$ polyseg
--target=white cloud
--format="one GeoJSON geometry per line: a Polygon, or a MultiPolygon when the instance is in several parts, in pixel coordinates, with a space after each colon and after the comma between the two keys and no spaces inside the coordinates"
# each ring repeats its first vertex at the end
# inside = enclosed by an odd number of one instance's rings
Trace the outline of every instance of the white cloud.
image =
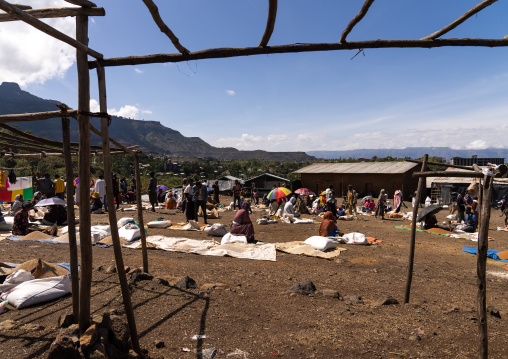
{"type": "Polygon", "coordinates": [[[97,100],[93,99],[91,99],[90,102],[90,112],[100,112],[100,106],[97,100]]]}
{"type": "Polygon", "coordinates": [[[229,96],[233,96],[236,95],[236,92],[232,90],[226,90],[226,92],[229,96]]]}
{"type": "Polygon", "coordinates": [[[145,114],[151,114],[154,113],[150,110],[144,110],[140,113],[145,114]]]}
{"type": "Polygon", "coordinates": [[[144,71],[138,68],[135,68],[134,71],[139,74],[145,73],[144,72],[144,71]]]}
{"type": "MultiPolygon", "coordinates": [[[[31,83],[43,83],[49,79],[56,77],[63,77],[65,73],[74,63],[76,50],[69,45],[57,40],[27,24],[20,21],[3,23],[0,29],[0,63],[0,82],[6,81],[19,83],[23,87],[31,83]]],[[[75,19],[70,17],[58,19],[46,19],[42,20],[51,26],[74,38],[75,34],[75,19]]],[[[24,4],[31,5],[35,8],[59,7],[66,6],[64,1],[48,0],[27,0],[24,4]]]]}
{"type": "Polygon", "coordinates": [[[108,109],[108,113],[112,115],[119,116],[132,119],[137,119],[138,115],[140,111],[137,107],[131,105],[128,105],[121,107],[119,111],[113,108],[112,109],[108,109]]]}

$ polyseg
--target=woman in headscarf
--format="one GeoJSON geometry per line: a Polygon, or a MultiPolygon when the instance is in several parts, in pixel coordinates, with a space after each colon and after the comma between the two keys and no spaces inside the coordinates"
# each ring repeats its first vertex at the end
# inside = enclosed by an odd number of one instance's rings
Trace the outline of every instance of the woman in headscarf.
{"type": "Polygon", "coordinates": [[[8,214],[10,215],[14,215],[21,209],[22,209],[23,200],[23,196],[20,194],[19,194],[15,196],[15,199],[8,214]]]}
{"type": "Polygon", "coordinates": [[[294,217],[299,217],[300,215],[300,213],[295,211],[295,210],[294,206],[296,202],[296,198],[295,197],[291,197],[291,199],[285,204],[284,209],[283,215],[285,216],[287,215],[291,215],[294,217]]]}
{"type": "Polygon", "coordinates": [[[319,231],[318,232],[319,236],[326,237],[332,236],[336,236],[337,234],[337,224],[336,219],[332,212],[331,211],[327,211],[324,215],[323,219],[320,225],[319,231]]]}
{"type": "Polygon", "coordinates": [[[380,219],[384,219],[385,207],[388,195],[387,197],[387,195],[384,189],[381,189],[378,199],[377,208],[375,216],[376,218],[379,216],[382,218],[380,219]]]}
{"type": "Polygon", "coordinates": [[[394,194],[394,200],[395,212],[398,213],[399,213],[400,210],[402,205],[402,193],[400,190],[396,190],[394,194]]]}
{"type": "Polygon", "coordinates": [[[46,230],[39,229],[35,227],[29,228],[30,226],[29,220],[29,216],[28,212],[33,208],[33,204],[29,201],[22,202],[22,209],[18,211],[14,218],[12,230],[12,234],[19,236],[24,236],[32,232],[37,231],[41,231],[48,234],[56,235],[58,228],[56,224],[52,227],[46,230]]]}
{"type": "Polygon", "coordinates": [[[249,216],[249,212],[250,206],[249,202],[245,201],[242,204],[242,208],[236,214],[233,220],[230,233],[236,236],[243,236],[247,237],[247,241],[255,243],[254,236],[254,228],[249,216]]]}
{"type": "Polygon", "coordinates": [[[34,206],[41,200],[42,200],[42,193],[38,191],[36,192],[35,193],[33,197],[32,202],[34,206]]]}

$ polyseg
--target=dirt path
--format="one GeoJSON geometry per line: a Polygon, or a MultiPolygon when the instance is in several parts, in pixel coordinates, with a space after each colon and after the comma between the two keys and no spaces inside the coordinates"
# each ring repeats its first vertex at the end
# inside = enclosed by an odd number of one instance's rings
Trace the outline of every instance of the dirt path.
{"type": "MultiPolygon", "coordinates": [[[[148,281],[140,281],[133,287],[132,296],[141,344],[152,358],[196,358],[206,349],[217,348],[216,358],[394,358],[474,358],[477,352],[476,287],[476,256],[461,251],[464,246],[477,246],[474,242],[421,232],[417,233],[415,264],[410,304],[376,306],[382,296],[391,296],[403,303],[411,231],[398,229],[393,226],[410,223],[402,220],[378,220],[374,218],[361,216],[359,221],[339,221],[339,229],[346,233],[356,231],[382,240],[382,244],[367,246],[342,245],[348,249],[334,260],[329,260],[293,255],[277,252],[277,262],[247,260],[225,257],[213,257],[153,250],[149,252],[150,273],[173,284],[186,275],[194,279],[200,288],[185,290],[148,281]],[[319,292],[312,296],[293,295],[285,292],[292,284],[311,279],[319,292]],[[355,294],[363,301],[337,299],[321,294],[324,289],[337,290],[343,298],[355,294]],[[157,349],[153,343],[157,340],[164,341],[165,347],[157,349]],[[207,337],[195,341],[190,337],[201,334],[207,337]]],[[[43,326],[42,330],[19,329],[0,332],[0,358],[42,358],[54,337],[58,316],[71,310],[71,301],[69,297],[31,308],[12,310],[0,315],[0,322],[10,318],[22,324],[33,323],[43,326]]],[[[500,310],[501,318],[488,317],[490,358],[506,358],[506,341],[508,306],[508,270],[503,268],[504,263],[488,260],[488,304],[500,310]]],[[[0,242],[0,261],[19,262],[39,257],[48,262],[65,262],[69,260],[68,246],[35,242],[14,242],[5,240],[0,242]]],[[[92,312],[97,313],[123,308],[117,276],[93,269],[92,312]]],[[[317,216],[305,216],[315,220],[315,224],[297,225],[281,223],[263,226],[255,225],[256,239],[268,243],[300,241],[317,234],[320,220],[317,216]]],[[[489,249],[508,250],[508,233],[494,230],[503,223],[498,211],[493,211],[489,235],[496,240],[489,242],[489,249]]],[[[114,265],[113,249],[93,247],[94,267],[114,265]]],[[[205,233],[150,229],[148,235],[162,234],[166,236],[211,240],[205,233]]],[[[183,221],[183,215],[175,210],[161,210],[157,213],[146,213],[145,221],[162,218],[178,222],[183,221]]],[[[141,250],[123,249],[124,263],[132,268],[142,265],[141,250]]],[[[235,213],[225,212],[222,219],[209,221],[229,224],[235,213]]],[[[94,223],[107,223],[107,215],[92,215],[94,223]]],[[[446,214],[443,210],[437,217],[442,222],[446,214]]],[[[136,212],[118,212],[128,217],[136,212]]],[[[250,217],[254,220],[262,215],[257,213],[250,217]]]]}

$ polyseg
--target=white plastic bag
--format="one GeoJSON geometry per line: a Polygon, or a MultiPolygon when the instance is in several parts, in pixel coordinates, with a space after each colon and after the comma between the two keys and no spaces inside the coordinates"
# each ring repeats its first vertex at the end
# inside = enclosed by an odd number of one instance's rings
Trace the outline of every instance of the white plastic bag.
{"type": "Polygon", "coordinates": [[[232,243],[242,243],[247,244],[247,237],[245,236],[235,236],[230,233],[227,233],[222,237],[221,244],[232,243]]]}
{"type": "Polygon", "coordinates": [[[205,228],[204,231],[209,235],[218,237],[222,237],[228,233],[226,227],[225,229],[225,225],[220,223],[214,223],[214,224],[205,228]]]}
{"type": "Polygon", "coordinates": [[[24,282],[20,284],[8,292],[1,295],[2,299],[7,300],[10,304],[19,309],[58,298],[66,294],[71,292],[70,274],[65,276],[37,279],[24,282]]]}
{"type": "Polygon", "coordinates": [[[347,234],[346,234],[342,237],[345,238],[347,240],[347,244],[368,244],[368,242],[366,237],[364,234],[356,232],[352,232],[347,234]]]}
{"type": "Polygon", "coordinates": [[[196,230],[194,229],[200,230],[201,228],[197,222],[193,220],[189,220],[189,223],[184,226],[183,227],[184,230],[196,230]]]}
{"type": "Polygon", "coordinates": [[[334,241],[327,237],[317,236],[312,236],[303,242],[309,245],[310,245],[316,249],[323,251],[325,251],[331,248],[336,248],[337,244],[334,241]]]}
{"type": "Polygon", "coordinates": [[[139,227],[133,224],[132,224],[128,226],[127,225],[123,227],[118,230],[119,237],[121,237],[125,238],[125,240],[130,242],[138,238],[140,238],[140,231],[139,227]]]}
{"type": "Polygon", "coordinates": [[[172,225],[172,222],[169,220],[164,220],[162,221],[152,221],[147,223],[147,227],[150,228],[166,228],[172,225]]]}
{"type": "Polygon", "coordinates": [[[21,270],[16,270],[16,271],[7,276],[3,283],[4,284],[0,284],[0,293],[6,292],[10,290],[20,284],[26,281],[34,280],[35,278],[31,273],[25,270],[19,269],[21,270]]]}
{"type": "Polygon", "coordinates": [[[120,218],[117,223],[118,228],[120,228],[127,224],[127,223],[135,221],[134,220],[133,218],[123,217],[125,218],[120,218]]]}

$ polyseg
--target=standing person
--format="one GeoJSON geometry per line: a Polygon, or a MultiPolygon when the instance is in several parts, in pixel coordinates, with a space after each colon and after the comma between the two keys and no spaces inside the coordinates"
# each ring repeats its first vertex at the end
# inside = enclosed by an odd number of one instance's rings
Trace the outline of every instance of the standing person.
{"type": "Polygon", "coordinates": [[[106,184],[103,175],[100,175],[98,180],[96,181],[95,185],[94,192],[97,192],[99,194],[99,198],[101,199],[104,206],[105,213],[109,210],[107,209],[106,184]]]}
{"type": "Polygon", "coordinates": [[[193,180],[189,178],[187,187],[184,189],[184,193],[183,194],[185,199],[186,205],[185,213],[187,222],[191,220],[196,220],[197,222],[197,217],[195,217],[194,203],[192,199],[193,195],[193,180]]]}
{"type": "Polygon", "coordinates": [[[48,198],[54,197],[54,186],[55,186],[48,173],[46,173],[43,178],[39,179],[37,184],[38,190],[38,191],[42,192],[45,197],[48,198]]]}
{"type": "Polygon", "coordinates": [[[127,193],[128,188],[126,179],[124,176],[120,181],[120,194],[121,192],[122,196],[125,196],[127,193]]]}
{"type": "Polygon", "coordinates": [[[387,199],[387,195],[384,189],[381,189],[378,199],[377,208],[375,216],[376,218],[379,216],[384,220],[385,207],[387,199]]]}
{"type": "Polygon", "coordinates": [[[326,202],[327,211],[331,211],[334,216],[337,216],[335,194],[333,190],[333,185],[329,185],[329,186],[326,190],[325,194],[326,194],[326,202]]]}
{"type": "Polygon", "coordinates": [[[219,183],[217,179],[213,185],[212,184],[213,194],[213,198],[214,204],[220,204],[219,197],[219,183]]]}
{"type": "Polygon", "coordinates": [[[400,190],[396,190],[394,194],[394,202],[395,212],[398,213],[399,213],[402,205],[402,193],[400,190]]]}
{"type": "Polygon", "coordinates": [[[148,187],[149,200],[151,205],[152,205],[152,212],[155,212],[155,204],[157,201],[157,180],[155,177],[155,172],[153,171],[151,172],[150,173],[150,179],[148,187]]]}
{"type": "Polygon", "coordinates": [[[351,216],[352,214],[354,218],[357,218],[357,213],[356,209],[357,203],[357,194],[352,185],[350,183],[348,186],[348,190],[346,198],[346,208],[351,216]]]}
{"type": "Polygon", "coordinates": [[[233,192],[233,209],[236,209],[236,206],[237,204],[239,209],[240,207],[240,200],[241,188],[238,180],[235,180],[235,183],[232,190],[233,192]]]}
{"type": "Polygon", "coordinates": [[[255,205],[258,205],[258,199],[259,195],[258,190],[255,184],[253,182],[251,189],[251,198],[253,203],[254,201],[255,205]]]}
{"type": "Polygon", "coordinates": [[[199,208],[201,208],[203,213],[204,223],[208,225],[207,220],[206,205],[208,198],[208,192],[207,187],[202,185],[201,181],[197,181],[195,186],[193,188],[193,196],[195,215],[197,221],[199,208]]]}
{"type": "Polygon", "coordinates": [[[136,193],[136,182],[135,177],[132,177],[131,180],[131,185],[130,187],[132,192],[136,193]]]}
{"type": "Polygon", "coordinates": [[[184,193],[184,192],[188,185],[188,179],[186,178],[184,178],[182,182],[182,189],[180,201],[181,203],[181,209],[182,213],[186,213],[186,197],[184,193]]]}
{"type": "Polygon", "coordinates": [[[65,183],[60,177],[57,173],[54,177],[55,177],[54,181],[55,195],[57,197],[63,200],[64,200],[65,184],[65,183]]]}
{"type": "Polygon", "coordinates": [[[459,224],[463,221],[465,221],[465,205],[466,203],[464,197],[464,189],[460,187],[457,197],[456,201],[457,217],[457,223],[459,223],[459,224]]]}
{"type": "Polygon", "coordinates": [[[120,205],[121,200],[119,194],[120,194],[119,187],[118,179],[116,174],[112,174],[112,186],[114,199],[116,200],[116,210],[118,210],[120,205]]]}

